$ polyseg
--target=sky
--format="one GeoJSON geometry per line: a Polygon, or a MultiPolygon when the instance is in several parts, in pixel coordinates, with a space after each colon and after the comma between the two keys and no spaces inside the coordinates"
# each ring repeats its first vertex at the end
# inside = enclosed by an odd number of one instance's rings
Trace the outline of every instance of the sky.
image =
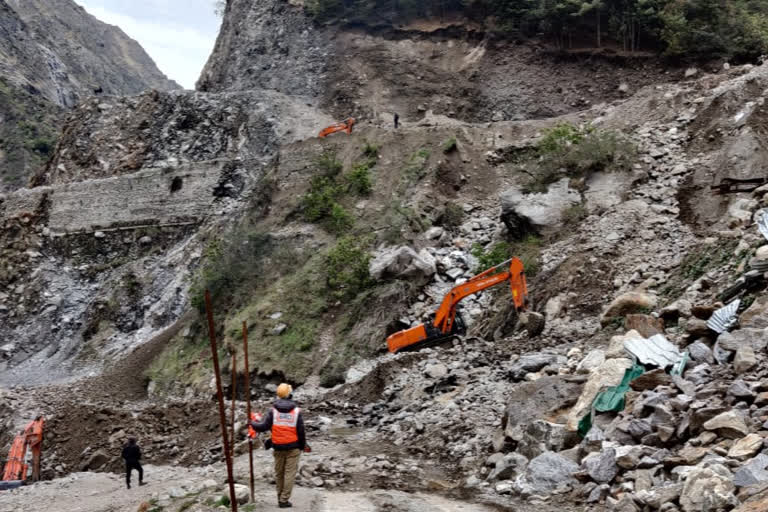
{"type": "Polygon", "coordinates": [[[139,42],[155,62],[161,71],[187,89],[193,89],[205,63],[213,48],[221,21],[214,12],[214,0],[74,0],[91,14],[103,22],[120,27],[127,35],[139,42]]]}

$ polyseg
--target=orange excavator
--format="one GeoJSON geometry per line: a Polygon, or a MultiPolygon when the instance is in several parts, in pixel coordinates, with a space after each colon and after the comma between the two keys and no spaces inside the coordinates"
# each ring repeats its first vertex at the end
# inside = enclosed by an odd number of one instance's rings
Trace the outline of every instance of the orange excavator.
{"type": "Polygon", "coordinates": [[[7,461],[5,465],[2,482],[17,482],[22,483],[26,480],[29,466],[28,453],[28,449],[31,453],[32,459],[32,480],[37,482],[40,478],[40,464],[44,426],[44,420],[41,415],[27,425],[21,433],[16,436],[12,444],[7,461]]]}
{"type": "Polygon", "coordinates": [[[336,123],[322,130],[318,135],[320,138],[324,138],[331,134],[343,131],[350,135],[352,132],[353,127],[356,122],[354,118],[351,117],[342,122],[336,123]]]}
{"type": "MultiPolygon", "coordinates": [[[[519,258],[512,258],[473,277],[466,282],[456,286],[445,296],[431,324],[423,324],[391,334],[387,340],[388,350],[393,353],[409,350],[414,350],[439,343],[445,340],[463,335],[466,329],[461,317],[457,315],[456,309],[460,301],[468,296],[508,281],[515,309],[520,314],[528,309],[528,295],[523,263],[519,258]]],[[[538,334],[543,327],[543,317],[536,313],[531,313],[525,319],[529,333],[538,334]]]]}

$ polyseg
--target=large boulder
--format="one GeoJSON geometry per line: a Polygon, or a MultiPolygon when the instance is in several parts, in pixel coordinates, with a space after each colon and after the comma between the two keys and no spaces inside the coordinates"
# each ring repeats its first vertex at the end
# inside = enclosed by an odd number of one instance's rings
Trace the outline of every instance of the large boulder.
{"type": "Polygon", "coordinates": [[[764,295],[759,297],[740,315],[739,324],[742,328],[752,328],[763,329],[768,328],[768,295],[764,295]]]}
{"type": "Polygon", "coordinates": [[[745,459],[753,456],[762,449],[763,443],[763,439],[759,434],[751,433],[734,443],[734,444],[730,449],[728,453],[728,457],[739,459],[745,459]]]}
{"type": "Polygon", "coordinates": [[[401,278],[406,277],[430,277],[435,274],[437,270],[435,258],[426,250],[416,253],[412,248],[405,246],[398,247],[390,247],[382,249],[375,254],[369,266],[369,272],[374,279],[380,280],[389,277],[401,278]]]}
{"type": "Polygon", "coordinates": [[[633,313],[640,313],[656,307],[658,300],[656,296],[642,292],[636,291],[632,291],[623,294],[614,299],[605,310],[601,317],[601,323],[604,327],[609,324],[613,318],[620,317],[633,313]]]}
{"type": "Polygon", "coordinates": [[[618,472],[618,468],[616,462],[616,449],[612,448],[607,448],[600,452],[592,454],[583,460],[583,464],[590,477],[596,482],[602,484],[610,483],[616,476],[618,472]]]}
{"type": "Polygon", "coordinates": [[[562,484],[577,484],[573,474],[579,471],[579,466],[573,461],[559,454],[552,452],[545,452],[529,462],[524,474],[520,475],[514,483],[522,494],[549,494],[562,484]]]}
{"type": "Polygon", "coordinates": [[[519,380],[524,378],[527,373],[537,372],[546,366],[553,365],[564,365],[567,361],[566,357],[554,354],[538,353],[534,353],[521,356],[519,360],[515,363],[510,370],[512,379],[519,380]]]}
{"type": "Polygon", "coordinates": [[[502,420],[503,426],[507,437],[516,441],[521,441],[529,424],[539,419],[545,419],[549,422],[554,423],[565,422],[564,414],[576,401],[582,388],[579,383],[571,382],[562,376],[551,376],[523,383],[514,388],[509,395],[509,403],[502,420]],[[563,415],[562,419],[557,418],[563,415]]]}
{"type": "Polygon", "coordinates": [[[751,459],[741,467],[734,473],[733,483],[737,486],[744,487],[768,482],[768,455],[760,454],[751,459]]]}
{"type": "Polygon", "coordinates": [[[625,316],[625,328],[628,330],[636,330],[645,338],[649,338],[655,335],[664,333],[664,320],[659,317],[654,317],[650,315],[633,313],[625,316]]]}
{"type": "Polygon", "coordinates": [[[680,505],[685,512],[699,512],[705,510],[725,510],[739,503],[734,494],[735,486],[732,481],[733,476],[727,468],[720,464],[714,464],[706,468],[697,467],[689,472],[685,481],[680,498],[680,505]]]}
{"type": "Polygon", "coordinates": [[[593,370],[583,388],[580,397],[568,415],[567,425],[569,430],[574,431],[578,430],[578,423],[585,414],[590,411],[594,400],[600,391],[607,387],[616,386],[621,383],[626,370],[632,366],[632,361],[625,358],[616,358],[607,360],[597,368],[593,370]]]}
{"type": "Polygon", "coordinates": [[[742,347],[737,350],[733,362],[734,370],[738,375],[746,372],[753,368],[757,363],[757,358],[752,347],[747,345],[742,347]]]}
{"type": "Polygon", "coordinates": [[[740,439],[748,434],[749,430],[745,423],[744,417],[738,412],[734,410],[730,410],[722,413],[705,422],[703,426],[706,430],[715,431],[722,436],[731,439],[740,439]]]}
{"type": "Polygon", "coordinates": [[[725,332],[719,335],[717,339],[719,346],[725,350],[734,352],[744,347],[749,347],[755,352],[759,353],[764,351],[768,345],[768,328],[764,329],[760,328],[744,328],[729,332],[725,332]]]}
{"type": "Polygon", "coordinates": [[[502,212],[501,219],[505,224],[512,235],[519,238],[532,230],[556,227],[562,224],[562,214],[567,208],[581,203],[581,197],[578,191],[571,189],[567,177],[550,185],[546,193],[525,194],[518,188],[509,189],[501,194],[501,204],[502,212]]]}
{"type": "Polygon", "coordinates": [[[103,466],[109,461],[109,455],[102,450],[97,450],[89,456],[87,460],[82,466],[83,471],[93,470],[97,470],[103,466]]]}
{"type": "Polygon", "coordinates": [[[535,458],[545,452],[550,451],[559,452],[563,450],[569,449],[578,444],[580,440],[576,433],[568,431],[564,424],[557,424],[549,422],[543,419],[537,419],[528,424],[524,430],[522,438],[518,445],[517,451],[529,459],[535,458]]]}
{"type": "Polygon", "coordinates": [[[238,504],[247,504],[250,500],[250,490],[248,486],[240,484],[234,484],[235,496],[238,504]]]}

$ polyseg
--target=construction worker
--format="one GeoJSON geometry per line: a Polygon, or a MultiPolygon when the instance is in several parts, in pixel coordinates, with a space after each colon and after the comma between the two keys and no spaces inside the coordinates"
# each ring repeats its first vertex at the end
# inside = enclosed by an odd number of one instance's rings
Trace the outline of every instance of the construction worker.
{"type": "Polygon", "coordinates": [[[261,421],[251,421],[250,426],[258,432],[271,431],[271,443],[274,450],[274,466],[279,508],[289,508],[293,506],[289,500],[291,496],[295,478],[298,468],[301,451],[309,453],[311,449],[306,442],[303,417],[300,409],[292,399],[292,388],[289,384],[281,383],[277,389],[278,399],[274,402],[273,407],[261,421]]]}
{"type": "Polygon", "coordinates": [[[397,129],[398,129],[399,123],[399,115],[398,113],[394,113],[394,128],[397,129]]]}
{"type": "Polygon", "coordinates": [[[130,436],[122,451],[122,458],[125,459],[126,465],[126,481],[127,489],[131,489],[131,473],[134,468],[139,472],[139,486],[146,485],[143,481],[143,469],[140,463],[141,456],[141,452],[140,448],[137,444],[137,438],[130,436]]]}

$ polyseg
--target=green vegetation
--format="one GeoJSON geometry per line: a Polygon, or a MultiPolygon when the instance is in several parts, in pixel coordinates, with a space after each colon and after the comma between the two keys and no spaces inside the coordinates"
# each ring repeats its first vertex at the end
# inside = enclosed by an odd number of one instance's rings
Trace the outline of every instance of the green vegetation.
{"type": "Polygon", "coordinates": [[[444,143],[442,147],[443,153],[447,154],[452,152],[457,149],[457,140],[455,136],[449,139],[444,143]]]}
{"type": "Polygon", "coordinates": [[[58,137],[57,120],[60,111],[58,107],[13,86],[4,80],[0,79],[0,139],[0,181],[12,186],[22,186],[32,173],[40,169],[52,154],[58,137]]]}
{"type": "Polygon", "coordinates": [[[561,215],[562,220],[565,227],[571,227],[579,223],[589,215],[587,208],[581,203],[577,203],[564,210],[561,215]]]}
{"type": "Polygon", "coordinates": [[[421,180],[427,175],[427,163],[430,156],[430,152],[427,148],[422,148],[412,155],[406,167],[403,171],[403,175],[405,179],[404,185],[408,186],[421,180]]]}
{"type": "Polygon", "coordinates": [[[451,202],[446,203],[438,217],[437,223],[446,228],[455,228],[461,225],[464,220],[465,213],[460,206],[451,202]]]}
{"type": "Polygon", "coordinates": [[[511,244],[510,252],[512,256],[519,258],[523,263],[526,275],[530,278],[538,274],[540,267],[540,260],[543,243],[542,239],[534,235],[530,235],[522,240],[511,244]]]}
{"type": "Polygon", "coordinates": [[[373,189],[370,171],[371,166],[369,162],[363,162],[353,167],[353,168],[346,177],[350,190],[360,196],[366,196],[370,195],[373,189]]]}
{"type": "Polygon", "coordinates": [[[662,296],[670,298],[677,298],[690,283],[712,270],[727,265],[734,267],[742,260],[733,256],[734,251],[737,245],[736,241],[730,240],[714,244],[700,246],[690,251],[683,259],[678,267],[673,272],[666,282],[666,286],[660,292],[662,296]]]}
{"type": "Polygon", "coordinates": [[[572,48],[575,40],[597,48],[618,46],[625,51],[645,51],[661,52],[673,58],[698,59],[727,58],[752,59],[768,52],[768,3],[764,0],[732,0],[728,2],[712,0],[649,0],[593,1],[555,0],[547,2],[537,2],[530,0],[307,0],[306,5],[307,12],[319,22],[341,21],[362,22],[383,19],[404,20],[425,17],[443,17],[454,12],[487,24],[489,29],[520,37],[542,35],[562,49],[572,48]]]}
{"type": "Polygon", "coordinates": [[[474,244],[471,250],[471,254],[479,261],[474,271],[478,273],[488,269],[510,258],[511,248],[509,243],[503,241],[492,244],[486,249],[478,243],[474,244]]]}
{"type": "Polygon", "coordinates": [[[636,147],[618,132],[607,130],[599,130],[590,125],[576,126],[569,123],[560,123],[546,131],[536,147],[537,153],[535,178],[527,187],[528,191],[535,192],[545,191],[547,186],[565,176],[572,178],[584,178],[595,172],[607,170],[617,171],[629,169],[636,158],[636,147]]]}
{"type": "Polygon", "coordinates": [[[519,258],[522,262],[527,276],[532,277],[536,275],[540,269],[539,259],[540,259],[543,242],[540,238],[533,235],[529,235],[521,241],[510,243],[503,241],[494,243],[485,249],[479,244],[473,245],[471,252],[474,257],[478,259],[478,266],[473,270],[477,273],[488,269],[504,261],[513,257],[519,258]]]}
{"type": "Polygon", "coordinates": [[[729,243],[727,244],[714,244],[706,246],[702,249],[689,252],[682,261],[680,266],[680,270],[684,278],[688,280],[695,280],[702,276],[707,272],[715,268],[725,264],[732,258],[735,244],[729,243]]]}
{"type": "Polygon", "coordinates": [[[320,223],[326,229],[333,234],[340,235],[350,230],[354,224],[354,220],[351,214],[342,206],[341,201],[350,193],[360,196],[369,196],[373,190],[373,184],[370,170],[376,165],[378,156],[378,147],[367,143],[363,150],[364,159],[356,164],[349,173],[342,175],[343,165],[332,152],[324,152],[315,162],[316,174],[311,180],[309,190],[302,199],[302,209],[305,219],[310,222],[320,223]]]}
{"type": "Polygon", "coordinates": [[[199,276],[190,289],[192,305],[202,312],[204,311],[204,293],[206,289],[210,290],[212,299],[216,304],[231,303],[238,298],[243,291],[258,281],[265,258],[274,250],[275,245],[272,237],[259,231],[253,231],[247,227],[235,228],[225,241],[215,240],[209,243],[203,255],[203,261],[199,276]]]}
{"type": "Polygon", "coordinates": [[[423,213],[418,211],[411,207],[405,206],[399,201],[393,201],[385,214],[383,223],[386,227],[381,236],[381,240],[391,244],[402,242],[404,238],[404,234],[411,233],[421,233],[427,230],[431,226],[431,222],[423,213]]]}
{"type": "Polygon", "coordinates": [[[325,258],[326,280],[327,287],[336,298],[346,300],[356,296],[361,292],[374,284],[369,274],[370,253],[366,249],[367,242],[350,237],[346,237],[339,240],[336,246],[328,252],[325,258]]]}
{"type": "Polygon", "coordinates": [[[363,152],[364,156],[370,159],[375,159],[379,157],[380,146],[372,143],[366,140],[364,145],[363,152]]]}

